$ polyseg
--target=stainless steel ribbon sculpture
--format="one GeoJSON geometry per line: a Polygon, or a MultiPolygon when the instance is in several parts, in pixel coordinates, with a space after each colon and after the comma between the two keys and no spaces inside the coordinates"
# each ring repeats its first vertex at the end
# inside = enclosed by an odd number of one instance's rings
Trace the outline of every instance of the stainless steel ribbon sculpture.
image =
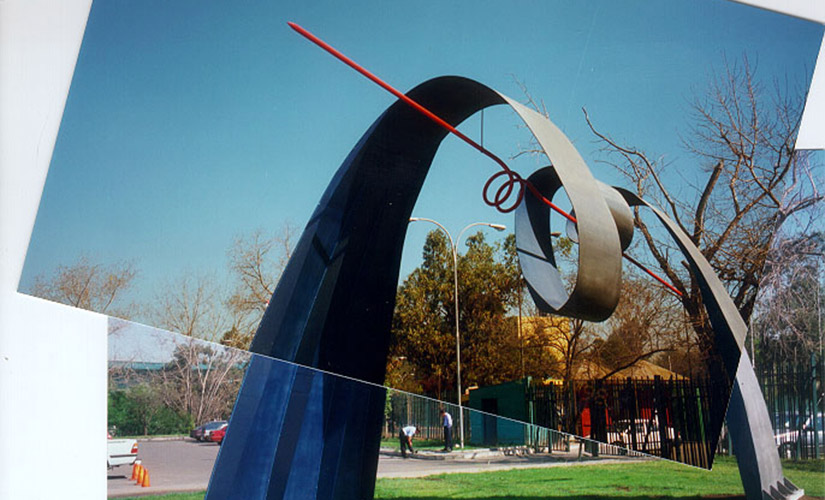
{"type": "MultiPolygon", "coordinates": [[[[630,193],[605,186],[594,179],[578,152],[560,130],[543,116],[480,83],[462,77],[441,77],[422,83],[406,95],[390,90],[400,98],[377,119],[341,165],[312,215],[279,282],[250,348],[255,355],[246,373],[205,499],[254,498],[293,498],[360,499],[373,497],[385,398],[383,385],[401,253],[408,221],[436,151],[448,132],[463,136],[454,127],[479,110],[492,105],[508,104],[526,124],[553,164],[530,177],[529,181],[548,197],[563,186],[575,210],[579,245],[578,279],[568,297],[561,285],[549,241],[548,206],[535,201],[536,193],[526,195],[518,210],[516,228],[522,269],[537,303],[548,311],[598,321],[610,316],[619,299],[622,250],[628,246],[633,232],[629,206],[646,204],[630,193]]],[[[677,241],[698,278],[730,379],[737,375],[728,417],[747,498],[791,498],[802,493],[783,478],[764,401],[746,356],[740,355],[745,326],[724,289],[700,253],[661,213],[653,209],[677,241]]],[[[352,61],[341,59],[362,72],[352,61]]]]}

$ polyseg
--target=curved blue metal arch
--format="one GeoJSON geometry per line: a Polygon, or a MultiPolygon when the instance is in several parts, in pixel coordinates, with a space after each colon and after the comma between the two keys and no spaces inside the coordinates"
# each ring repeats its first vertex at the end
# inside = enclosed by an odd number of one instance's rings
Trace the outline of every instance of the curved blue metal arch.
{"type": "MultiPolygon", "coordinates": [[[[255,357],[245,378],[206,498],[371,498],[373,494],[385,396],[383,381],[403,243],[409,218],[438,146],[448,132],[405,104],[397,101],[377,119],[338,169],[306,227],[279,282],[251,346],[252,352],[372,383],[364,384],[255,357]]],[[[455,126],[483,107],[506,103],[501,95],[479,83],[460,77],[441,77],[416,86],[408,95],[455,126]]]]}

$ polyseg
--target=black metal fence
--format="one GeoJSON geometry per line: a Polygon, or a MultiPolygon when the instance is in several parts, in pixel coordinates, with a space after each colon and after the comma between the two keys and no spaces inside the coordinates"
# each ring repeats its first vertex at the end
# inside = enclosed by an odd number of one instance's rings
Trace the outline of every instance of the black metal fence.
{"type": "Polygon", "coordinates": [[[655,379],[597,380],[575,381],[565,385],[530,386],[528,400],[533,407],[534,423],[541,426],[591,438],[598,441],[640,452],[705,467],[710,465],[723,420],[729,391],[725,384],[714,383],[708,379],[655,379]]]}
{"type": "Polygon", "coordinates": [[[825,418],[825,401],[823,397],[825,393],[825,359],[813,356],[811,358],[794,362],[789,360],[780,363],[758,364],[755,370],[771,416],[775,434],[775,439],[780,455],[786,458],[806,459],[825,457],[825,418]]]}
{"type": "MultiPolygon", "coordinates": [[[[489,442],[484,429],[489,425],[502,426],[501,417],[508,420],[514,416],[500,411],[498,417],[464,407],[464,434],[466,443],[496,446],[525,446],[537,451],[571,451],[571,446],[579,446],[589,454],[620,455],[636,452],[646,453],[705,467],[710,465],[717,436],[723,420],[728,391],[723,385],[704,380],[668,379],[655,378],[648,380],[575,381],[567,385],[546,385],[527,384],[523,400],[528,417],[509,422],[510,431],[506,439],[499,433],[497,442],[489,442]],[[583,441],[574,436],[589,438],[583,441]]],[[[443,431],[439,410],[444,407],[453,417],[455,442],[459,440],[461,419],[456,405],[421,396],[389,390],[385,417],[384,438],[396,437],[399,426],[414,424],[419,430],[418,438],[428,440],[442,439],[443,431]]]]}
{"type": "MultiPolygon", "coordinates": [[[[570,451],[572,442],[582,441],[582,448],[591,454],[622,454],[640,452],[708,468],[715,453],[728,453],[732,451],[723,422],[729,396],[729,387],[706,378],[682,379],[656,379],[589,380],[547,385],[527,383],[523,401],[525,410],[518,413],[527,417],[515,417],[500,409],[498,417],[515,418],[524,423],[522,445],[541,451],[570,451]],[[574,435],[599,441],[607,445],[577,440],[574,435]]],[[[805,459],[825,457],[825,364],[821,358],[802,363],[784,363],[757,367],[756,371],[773,423],[777,446],[782,457],[805,459]]],[[[439,409],[444,408],[452,414],[454,425],[454,441],[460,437],[458,405],[421,396],[389,390],[386,412],[385,437],[396,437],[399,425],[415,424],[419,429],[419,439],[442,440],[443,430],[439,409]]],[[[483,430],[490,425],[498,425],[496,416],[479,413],[464,406],[464,434],[466,443],[498,445],[514,444],[512,440],[489,443],[483,430]]]]}
{"type": "MultiPolygon", "coordinates": [[[[442,408],[449,412],[453,420],[453,440],[458,441],[460,434],[459,424],[462,420],[459,416],[457,404],[451,404],[428,397],[397,391],[389,390],[387,398],[387,404],[385,412],[384,438],[392,438],[397,436],[400,428],[406,425],[415,425],[418,430],[417,438],[428,440],[438,440],[443,439],[443,426],[440,412],[442,408]]],[[[470,431],[470,410],[463,406],[465,439],[469,441],[470,431]]]]}
{"type": "MultiPolygon", "coordinates": [[[[510,419],[505,416],[488,414],[462,406],[465,443],[472,446],[489,445],[495,447],[505,447],[512,448],[523,447],[539,452],[571,451],[571,436],[552,428],[510,419]],[[520,427],[521,441],[503,440],[499,442],[488,443],[484,442],[483,431],[475,435],[472,422],[486,421],[493,421],[493,425],[499,424],[501,420],[508,420],[510,425],[520,427]]],[[[439,411],[443,408],[451,414],[453,421],[453,442],[458,443],[461,435],[460,427],[462,420],[459,416],[458,405],[419,395],[390,390],[388,391],[383,439],[392,439],[397,437],[400,427],[411,424],[416,426],[418,431],[416,438],[431,441],[443,440],[443,422],[439,411]]],[[[610,446],[602,449],[602,454],[625,454],[620,450],[610,446]]],[[[588,452],[592,448],[598,453],[598,448],[588,446],[588,452]]],[[[478,425],[475,429],[482,430],[484,425],[478,425]]]]}

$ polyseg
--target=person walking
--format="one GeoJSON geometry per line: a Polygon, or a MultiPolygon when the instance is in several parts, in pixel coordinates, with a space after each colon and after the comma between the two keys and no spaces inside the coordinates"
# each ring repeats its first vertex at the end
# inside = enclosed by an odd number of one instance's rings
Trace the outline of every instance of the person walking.
{"type": "Polygon", "coordinates": [[[412,438],[417,431],[417,427],[410,425],[404,427],[400,429],[399,434],[399,439],[402,457],[403,458],[407,458],[406,450],[408,449],[412,455],[416,453],[413,447],[412,442],[412,438]]]}
{"type": "Polygon", "coordinates": [[[444,432],[444,447],[442,451],[448,452],[452,451],[452,435],[451,437],[453,423],[451,414],[442,408],[440,411],[444,432]]]}

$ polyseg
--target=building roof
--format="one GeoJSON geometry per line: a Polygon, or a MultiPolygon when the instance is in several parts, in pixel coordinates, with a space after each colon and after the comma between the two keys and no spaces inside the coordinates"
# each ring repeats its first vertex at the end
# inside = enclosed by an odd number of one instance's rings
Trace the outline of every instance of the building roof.
{"type": "MultiPolygon", "coordinates": [[[[628,378],[635,379],[652,379],[657,376],[666,379],[688,379],[677,373],[645,360],[641,360],[632,366],[619,371],[606,378],[609,380],[624,379],[628,378]]],[[[594,361],[587,360],[583,360],[574,371],[574,378],[581,380],[602,378],[613,370],[594,361]]]]}

